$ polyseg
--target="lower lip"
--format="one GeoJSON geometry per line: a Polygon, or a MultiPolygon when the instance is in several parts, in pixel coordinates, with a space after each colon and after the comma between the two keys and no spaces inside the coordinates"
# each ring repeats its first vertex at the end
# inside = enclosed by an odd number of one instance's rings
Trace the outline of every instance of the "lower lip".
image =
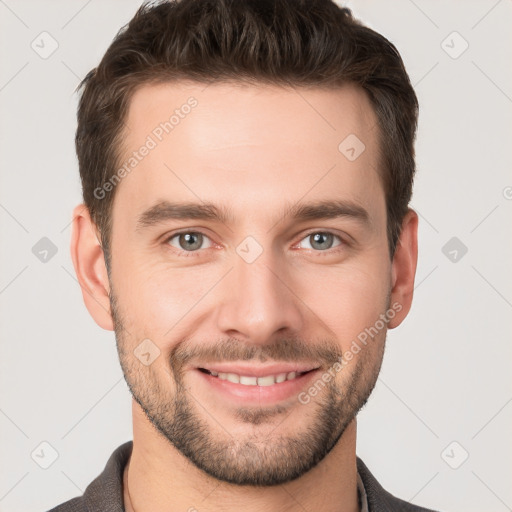
{"type": "Polygon", "coordinates": [[[276,383],[270,386],[246,385],[234,383],[226,380],[222,380],[209,374],[196,369],[194,373],[198,375],[210,388],[232,402],[241,405],[273,405],[292,398],[296,398],[299,393],[305,389],[318,372],[318,370],[313,370],[291,380],[287,380],[281,383],[276,383]]]}

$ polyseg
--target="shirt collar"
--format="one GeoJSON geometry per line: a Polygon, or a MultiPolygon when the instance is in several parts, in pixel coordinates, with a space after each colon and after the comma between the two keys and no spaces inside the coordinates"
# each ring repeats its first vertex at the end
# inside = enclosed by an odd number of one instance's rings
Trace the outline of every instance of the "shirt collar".
{"type": "Polygon", "coordinates": [[[369,512],[368,505],[368,500],[365,487],[358,470],[357,475],[357,486],[358,490],[359,508],[360,512],[369,512]]]}

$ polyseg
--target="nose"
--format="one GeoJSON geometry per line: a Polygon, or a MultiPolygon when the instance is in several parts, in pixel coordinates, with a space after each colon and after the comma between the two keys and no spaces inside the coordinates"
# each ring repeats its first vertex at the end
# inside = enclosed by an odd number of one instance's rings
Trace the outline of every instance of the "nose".
{"type": "Polygon", "coordinates": [[[265,250],[256,261],[249,263],[236,254],[234,258],[234,267],[222,284],[217,313],[218,330],[225,335],[237,337],[253,344],[268,344],[272,337],[295,334],[301,331],[303,327],[303,302],[293,291],[293,280],[284,267],[285,262],[279,261],[269,250],[265,250]]]}

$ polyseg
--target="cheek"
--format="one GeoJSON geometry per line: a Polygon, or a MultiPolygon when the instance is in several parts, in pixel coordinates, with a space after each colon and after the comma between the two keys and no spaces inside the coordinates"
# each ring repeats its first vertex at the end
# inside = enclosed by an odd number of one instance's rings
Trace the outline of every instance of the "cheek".
{"type": "Polygon", "coordinates": [[[357,264],[348,264],[335,269],[331,268],[324,271],[315,271],[313,275],[305,276],[302,288],[302,294],[298,294],[311,309],[334,333],[343,350],[348,349],[357,336],[367,328],[374,326],[380,315],[386,312],[390,281],[388,269],[385,264],[375,265],[370,266],[357,264]]]}
{"type": "Polygon", "coordinates": [[[131,265],[119,266],[118,275],[128,275],[130,279],[120,279],[119,284],[115,283],[115,291],[122,305],[126,320],[126,327],[134,335],[152,338],[160,345],[165,344],[168,339],[178,339],[189,333],[190,321],[197,317],[205,298],[209,296],[209,292],[221,278],[225,270],[211,266],[182,268],[169,268],[160,264],[153,265],[140,261],[131,265]]]}

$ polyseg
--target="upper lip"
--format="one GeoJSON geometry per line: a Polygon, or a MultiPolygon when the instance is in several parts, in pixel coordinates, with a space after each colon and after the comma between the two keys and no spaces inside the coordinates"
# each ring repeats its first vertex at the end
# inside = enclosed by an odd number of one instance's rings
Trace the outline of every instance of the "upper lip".
{"type": "Polygon", "coordinates": [[[277,375],[283,373],[295,372],[300,373],[318,369],[319,365],[304,363],[282,363],[268,364],[263,366],[259,365],[223,363],[212,363],[197,367],[210,371],[213,371],[219,373],[232,373],[244,376],[248,376],[261,377],[271,375],[277,375]]]}

